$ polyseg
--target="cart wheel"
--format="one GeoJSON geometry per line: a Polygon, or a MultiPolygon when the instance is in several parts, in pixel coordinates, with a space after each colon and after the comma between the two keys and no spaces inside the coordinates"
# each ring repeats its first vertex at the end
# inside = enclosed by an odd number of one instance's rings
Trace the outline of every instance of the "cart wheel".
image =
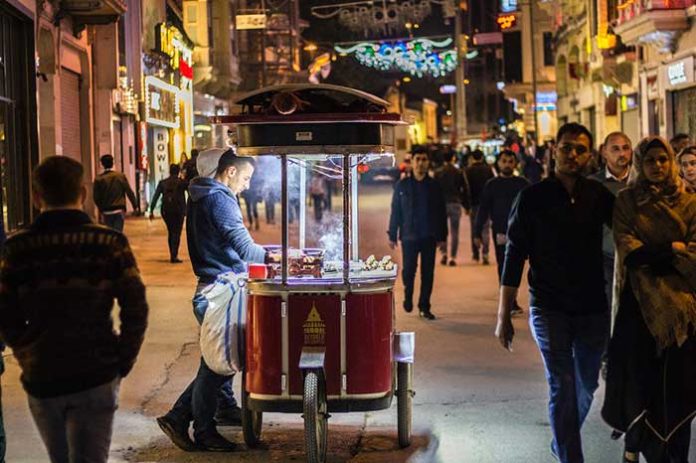
{"type": "Polygon", "coordinates": [[[254,448],[258,446],[261,440],[260,438],[262,429],[263,413],[251,410],[248,405],[249,394],[244,387],[244,381],[242,387],[242,414],[241,418],[242,422],[243,437],[247,447],[254,448]]]}
{"type": "Polygon", "coordinates": [[[409,363],[397,362],[397,409],[398,435],[399,447],[404,448],[410,446],[411,442],[412,416],[412,404],[413,400],[412,381],[412,365],[409,363]]]}
{"type": "Polygon", "coordinates": [[[311,371],[306,374],[304,381],[304,401],[303,405],[305,440],[305,450],[308,463],[324,463],[326,459],[327,445],[327,423],[328,415],[324,380],[315,371],[311,371]]]}

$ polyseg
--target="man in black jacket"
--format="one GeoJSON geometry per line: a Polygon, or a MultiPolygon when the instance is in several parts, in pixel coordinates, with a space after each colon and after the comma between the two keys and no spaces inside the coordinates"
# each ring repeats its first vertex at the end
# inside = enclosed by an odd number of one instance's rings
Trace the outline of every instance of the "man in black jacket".
{"type": "Polygon", "coordinates": [[[101,215],[103,223],[109,227],[122,233],[124,226],[124,221],[126,210],[126,202],[125,197],[127,196],[134,210],[139,214],[139,206],[135,195],[127,179],[123,173],[113,170],[114,162],[113,155],[107,154],[100,157],[100,161],[104,169],[102,173],[97,176],[94,182],[93,193],[94,201],[101,215]]]}
{"type": "MultiPolygon", "coordinates": [[[[471,230],[474,228],[474,223],[479,207],[481,194],[487,181],[494,177],[493,169],[485,162],[482,150],[476,150],[471,154],[472,162],[465,170],[465,174],[469,185],[471,206],[470,220],[471,230]]],[[[475,242],[473,232],[471,235],[472,259],[478,262],[481,257],[484,265],[488,265],[489,259],[490,224],[485,222],[482,232],[482,240],[478,244],[475,242]]]]}
{"type": "Polygon", "coordinates": [[[418,304],[420,317],[433,321],[435,317],[431,311],[430,298],[433,286],[435,260],[437,246],[442,250],[446,247],[447,231],[447,222],[445,200],[441,189],[435,181],[428,177],[429,159],[426,151],[418,151],[413,154],[413,175],[399,181],[396,185],[392,200],[388,234],[390,247],[394,250],[397,246],[397,240],[401,239],[403,258],[402,277],[405,289],[405,296],[403,306],[406,312],[411,312],[413,308],[413,289],[419,254],[421,257],[421,291],[418,304]]]}
{"type": "MultiPolygon", "coordinates": [[[[524,178],[514,176],[514,171],[518,164],[517,154],[510,150],[504,150],[499,154],[497,163],[500,175],[489,180],[485,185],[480,199],[480,203],[472,232],[477,246],[482,246],[482,236],[485,225],[490,220],[492,227],[499,282],[502,275],[507,237],[508,218],[514,200],[520,191],[530,185],[529,181],[524,178]]],[[[516,301],[512,314],[523,313],[516,301]]]]}
{"type": "Polygon", "coordinates": [[[42,211],[29,228],[10,237],[2,250],[0,284],[0,337],[13,351],[22,371],[21,382],[28,395],[29,408],[53,463],[73,461],[107,462],[120,382],[132,369],[144,338],[148,311],[144,288],[134,256],[124,235],[114,230],[93,223],[81,209],[86,196],[83,166],[69,157],[54,156],[46,159],[33,172],[33,191],[34,205],[42,211]],[[115,332],[112,317],[114,299],[119,303],[120,331],[115,332]]]}
{"type": "MultiPolygon", "coordinates": [[[[450,254],[449,265],[456,266],[456,261],[459,242],[459,228],[462,210],[463,207],[467,215],[470,213],[469,187],[464,173],[454,165],[456,158],[454,151],[445,154],[446,158],[443,167],[436,171],[435,178],[441,187],[446,201],[446,211],[449,223],[450,254]]],[[[442,253],[441,265],[448,264],[447,248],[442,253]]]]}
{"type": "Polygon", "coordinates": [[[186,210],[186,201],[185,194],[188,184],[185,180],[180,178],[180,168],[178,164],[170,164],[170,175],[167,179],[161,180],[158,184],[150,206],[150,219],[154,219],[154,211],[161,195],[162,198],[161,214],[166,225],[168,233],[168,241],[171,263],[180,263],[183,261],[178,258],[178,253],[185,216],[186,210]]]}
{"type": "Polygon", "coordinates": [[[570,122],[559,129],[555,154],[555,175],[525,189],[517,196],[510,214],[507,245],[500,294],[496,335],[503,347],[510,350],[514,334],[511,315],[526,260],[529,259],[530,326],[542,356],[550,391],[549,416],[553,436],[551,451],[563,463],[583,462],[580,430],[590,409],[598,383],[601,361],[609,333],[609,314],[604,286],[602,242],[604,224],[611,224],[614,196],[603,185],[582,175],[592,156],[593,137],[586,127],[570,122]]]}

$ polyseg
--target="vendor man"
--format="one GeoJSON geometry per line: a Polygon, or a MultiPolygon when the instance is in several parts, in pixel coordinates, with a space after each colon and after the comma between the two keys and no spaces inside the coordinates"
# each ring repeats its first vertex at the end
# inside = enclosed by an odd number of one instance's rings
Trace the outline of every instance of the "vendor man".
{"type": "MultiPolygon", "coordinates": [[[[203,289],[215,282],[218,275],[229,272],[242,273],[247,272],[247,263],[264,263],[266,250],[255,243],[244,225],[237,195],[249,188],[255,165],[253,158],[238,156],[232,150],[212,149],[203,152],[198,156],[197,165],[199,176],[192,181],[189,187],[189,201],[187,207],[187,235],[189,254],[198,283],[193,299],[194,315],[201,324],[207,307],[207,300],[202,294],[203,289]]],[[[196,377],[182,394],[169,412],[157,420],[160,427],[177,446],[186,451],[196,450],[226,452],[233,451],[237,446],[223,437],[216,429],[216,424],[240,424],[240,411],[232,394],[231,377],[221,376],[212,371],[201,357],[200,366],[196,377]],[[189,424],[193,420],[193,442],[189,434],[189,424]]]]}

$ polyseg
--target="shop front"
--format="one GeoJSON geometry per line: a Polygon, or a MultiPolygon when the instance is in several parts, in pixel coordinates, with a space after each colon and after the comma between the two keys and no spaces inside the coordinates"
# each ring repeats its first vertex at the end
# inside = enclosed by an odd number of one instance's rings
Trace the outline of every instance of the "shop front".
{"type": "Polygon", "coordinates": [[[6,230],[13,230],[27,225],[31,221],[32,211],[30,199],[30,174],[33,167],[38,161],[37,112],[36,97],[36,81],[34,53],[34,22],[29,12],[14,7],[3,1],[0,5],[0,175],[2,222],[6,230]]]}
{"type": "Polygon", "coordinates": [[[696,137],[696,83],[694,79],[694,56],[690,56],[683,59],[667,64],[665,67],[663,75],[668,92],[668,107],[671,107],[671,112],[672,136],[678,133],[685,133],[691,136],[692,140],[696,137]]]}

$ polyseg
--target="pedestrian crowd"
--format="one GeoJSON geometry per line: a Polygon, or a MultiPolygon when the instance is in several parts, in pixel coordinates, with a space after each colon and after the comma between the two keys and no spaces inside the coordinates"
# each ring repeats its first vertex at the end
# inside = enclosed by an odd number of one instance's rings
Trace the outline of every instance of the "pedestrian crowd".
{"type": "Polygon", "coordinates": [[[421,288],[418,306],[422,319],[435,320],[430,304],[437,248],[441,248],[443,265],[456,265],[459,225],[462,209],[471,219],[472,260],[488,264],[489,241],[492,234],[500,286],[498,317],[495,334],[504,348],[511,350],[515,332],[512,316],[523,312],[516,299],[526,263],[530,295],[529,324],[543,361],[549,388],[548,412],[552,433],[550,454],[562,463],[583,463],[581,429],[588,414],[602,373],[607,383],[602,415],[616,439],[624,438],[623,462],[639,462],[641,454],[649,463],[688,463],[692,421],[696,413],[696,148],[689,136],[681,133],[668,142],[659,137],[646,137],[634,150],[632,140],[622,132],[610,133],[595,152],[593,134],[581,124],[567,123],[560,128],[556,138],[530,153],[516,142],[503,147],[497,154],[494,167],[487,164],[482,151],[476,149],[463,160],[450,151],[418,146],[400,167],[401,179],[394,188],[388,234],[391,248],[401,243],[403,258],[404,310],[411,313],[417,260],[420,254],[421,288]],[[448,227],[451,246],[447,249],[448,227]]]}
{"type": "MultiPolygon", "coordinates": [[[[402,247],[403,310],[414,310],[414,284],[420,260],[420,292],[416,303],[421,319],[435,321],[431,299],[438,250],[442,266],[458,265],[461,214],[470,217],[472,260],[488,266],[491,245],[495,253],[500,290],[496,336],[503,347],[511,351],[514,335],[513,315],[524,313],[516,298],[526,264],[530,291],[529,324],[543,361],[549,388],[548,410],[552,433],[549,452],[562,463],[583,463],[581,431],[598,385],[603,363],[606,367],[606,394],[601,414],[617,439],[624,437],[624,462],[638,462],[641,454],[649,463],[688,463],[691,423],[696,413],[696,149],[687,135],[669,141],[649,136],[634,148],[627,134],[610,133],[595,153],[593,134],[581,124],[569,123],[560,127],[556,139],[533,151],[514,140],[499,151],[492,166],[481,150],[473,150],[464,158],[446,148],[416,147],[401,167],[401,178],[394,186],[388,230],[390,248],[402,247]]],[[[95,224],[82,209],[87,197],[82,165],[68,157],[52,156],[39,163],[32,175],[32,200],[40,213],[29,227],[0,240],[0,338],[18,360],[31,414],[52,462],[107,462],[120,384],[133,368],[146,333],[148,311],[145,288],[123,227],[128,198],[136,214],[141,208],[124,174],[115,171],[112,155],[100,158],[104,170],[95,181],[93,195],[103,225],[95,224]],[[112,307],[118,302],[119,331],[113,329],[112,307]]],[[[192,301],[194,318],[204,328],[217,308],[213,293],[223,289],[235,297],[238,282],[228,276],[244,274],[248,264],[267,261],[267,249],[255,243],[245,224],[239,198],[245,199],[249,226],[259,230],[258,203],[264,200],[267,224],[274,224],[278,187],[270,180],[279,167],[274,160],[238,156],[233,149],[213,149],[193,154],[183,165],[171,164],[168,178],[159,182],[149,205],[151,219],[161,199],[161,215],[167,225],[170,262],[177,263],[182,231],[185,223],[190,260],[198,282],[192,301]]],[[[203,351],[195,378],[157,424],[176,446],[188,451],[233,451],[237,446],[217,432],[218,425],[240,425],[242,413],[232,390],[234,374],[220,373],[203,351]]],[[[312,176],[307,185],[317,222],[330,207],[333,186],[322,177],[312,176]]],[[[4,431],[0,428],[0,452],[4,452],[4,431]]],[[[300,199],[288,197],[290,208],[300,199]]]]}

